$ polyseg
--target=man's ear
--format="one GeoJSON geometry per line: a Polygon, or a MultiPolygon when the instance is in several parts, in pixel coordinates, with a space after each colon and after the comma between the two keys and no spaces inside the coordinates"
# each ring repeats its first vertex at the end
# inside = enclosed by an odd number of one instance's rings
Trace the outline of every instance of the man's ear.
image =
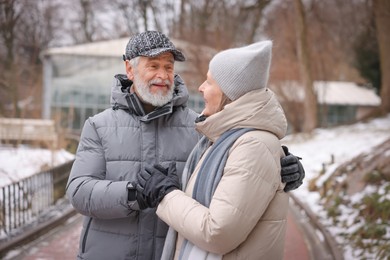
{"type": "Polygon", "coordinates": [[[134,77],[134,69],[130,63],[130,61],[126,60],[125,63],[126,74],[129,80],[133,81],[134,77]]]}

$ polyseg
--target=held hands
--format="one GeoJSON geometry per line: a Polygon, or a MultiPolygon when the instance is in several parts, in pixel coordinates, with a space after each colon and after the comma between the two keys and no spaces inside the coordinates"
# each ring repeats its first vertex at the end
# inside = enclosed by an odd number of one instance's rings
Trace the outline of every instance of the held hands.
{"type": "Polygon", "coordinates": [[[303,180],[305,176],[305,172],[303,166],[300,161],[302,159],[292,154],[288,151],[288,147],[284,146],[282,146],[283,149],[286,156],[282,158],[281,159],[281,174],[282,182],[286,184],[284,190],[286,192],[296,189],[303,183],[303,180]]]}
{"type": "Polygon", "coordinates": [[[157,164],[152,167],[146,166],[144,170],[139,173],[137,177],[138,179],[138,185],[136,186],[137,192],[141,194],[146,197],[145,201],[148,207],[152,208],[157,206],[160,201],[164,198],[164,196],[175,189],[180,189],[180,183],[179,178],[177,174],[175,162],[171,162],[168,168],[165,168],[158,164],[157,164]]]}

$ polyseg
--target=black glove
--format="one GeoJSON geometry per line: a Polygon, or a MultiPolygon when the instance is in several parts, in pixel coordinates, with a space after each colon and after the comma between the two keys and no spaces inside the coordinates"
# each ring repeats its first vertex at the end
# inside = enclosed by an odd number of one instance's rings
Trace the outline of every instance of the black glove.
{"type": "Polygon", "coordinates": [[[160,165],[155,165],[152,167],[146,166],[144,170],[139,173],[137,177],[138,178],[137,193],[143,194],[146,198],[146,202],[147,206],[152,208],[157,206],[160,201],[164,198],[164,196],[173,190],[180,189],[180,183],[179,178],[177,174],[176,167],[176,163],[172,162],[167,169],[164,168],[160,165]]]}
{"type": "Polygon", "coordinates": [[[300,186],[302,185],[304,177],[305,177],[305,172],[303,166],[300,161],[302,158],[295,156],[288,151],[288,147],[284,146],[282,146],[283,149],[286,156],[282,158],[281,159],[281,174],[282,182],[286,184],[284,190],[286,192],[296,189],[300,186]]]}

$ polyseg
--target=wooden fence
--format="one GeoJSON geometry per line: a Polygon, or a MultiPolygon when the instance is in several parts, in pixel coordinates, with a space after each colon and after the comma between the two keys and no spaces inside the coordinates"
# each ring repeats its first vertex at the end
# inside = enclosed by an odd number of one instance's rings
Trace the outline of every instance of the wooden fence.
{"type": "Polygon", "coordinates": [[[54,150],[57,146],[58,140],[58,135],[55,128],[55,123],[53,120],[33,119],[7,118],[0,118],[0,143],[7,143],[34,142],[45,143],[45,145],[54,150]]]}

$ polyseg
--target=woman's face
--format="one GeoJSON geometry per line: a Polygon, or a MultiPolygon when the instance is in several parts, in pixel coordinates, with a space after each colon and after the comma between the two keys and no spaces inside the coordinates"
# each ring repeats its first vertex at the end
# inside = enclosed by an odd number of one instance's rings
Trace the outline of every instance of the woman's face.
{"type": "Polygon", "coordinates": [[[202,113],[205,116],[209,116],[214,114],[220,111],[220,107],[222,99],[223,93],[217,83],[212,77],[210,73],[211,72],[208,72],[206,81],[200,86],[198,90],[203,94],[203,96],[205,103],[205,107],[202,113]]]}

